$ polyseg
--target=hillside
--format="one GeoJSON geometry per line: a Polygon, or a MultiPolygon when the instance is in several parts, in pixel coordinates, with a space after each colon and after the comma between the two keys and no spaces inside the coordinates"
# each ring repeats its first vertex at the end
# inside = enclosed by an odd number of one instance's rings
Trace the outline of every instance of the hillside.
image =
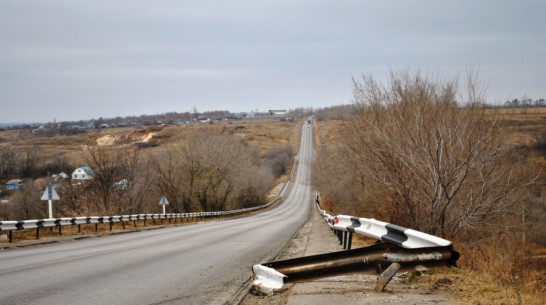
{"type": "Polygon", "coordinates": [[[268,198],[268,192],[289,173],[291,160],[297,147],[301,123],[277,119],[255,119],[210,124],[201,124],[93,129],[74,135],[54,136],[48,137],[46,133],[33,134],[29,130],[7,131],[0,132],[0,199],[10,203],[0,206],[0,217],[14,219],[27,219],[43,217],[44,210],[40,208],[39,194],[44,182],[54,182],[62,200],[57,205],[56,215],[67,215],[152,212],[156,207],[152,203],[163,194],[168,195],[171,209],[175,211],[200,211],[219,210],[260,205],[268,198]],[[92,180],[75,183],[80,187],[74,187],[75,182],[69,179],[59,180],[53,176],[62,172],[70,175],[77,167],[87,165],[96,173],[92,180]],[[6,182],[12,179],[22,179],[26,183],[22,191],[6,190],[6,182]],[[186,166],[196,166],[195,172],[186,166]]]}
{"type": "Polygon", "coordinates": [[[237,137],[249,145],[256,146],[263,152],[272,147],[289,143],[293,145],[297,143],[297,135],[296,123],[271,119],[262,119],[258,120],[243,120],[234,122],[215,124],[197,124],[143,127],[126,127],[102,129],[92,129],[80,134],[49,137],[43,134],[38,135],[32,134],[30,130],[13,130],[0,131],[0,149],[11,147],[19,153],[29,152],[36,148],[40,151],[41,161],[48,163],[54,156],[65,156],[70,164],[74,166],[81,161],[79,155],[82,147],[93,146],[107,146],[136,145],[148,149],[153,152],[154,148],[167,144],[178,143],[187,131],[199,129],[207,129],[219,135],[228,135],[237,137]]]}

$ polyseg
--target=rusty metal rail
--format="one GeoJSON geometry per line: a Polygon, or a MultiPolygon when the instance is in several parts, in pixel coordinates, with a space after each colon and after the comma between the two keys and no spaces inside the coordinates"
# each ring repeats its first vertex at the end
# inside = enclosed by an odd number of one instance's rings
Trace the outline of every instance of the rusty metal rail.
{"type": "Polygon", "coordinates": [[[376,287],[376,291],[382,291],[396,272],[413,270],[422,271],[432,268],[456,266],[456,262],[459,257],[459,253],[453,250],[452,246],[434,247],[413,249],[409,249],[393,244],[383,242],[367,247],[349,250],[266,263],[253,266],[254,288],[263,293],[269,294],[282,287],[284,283],[306,281],[345,274],[358,273],[365,273],[380,274],[376,287]]]}

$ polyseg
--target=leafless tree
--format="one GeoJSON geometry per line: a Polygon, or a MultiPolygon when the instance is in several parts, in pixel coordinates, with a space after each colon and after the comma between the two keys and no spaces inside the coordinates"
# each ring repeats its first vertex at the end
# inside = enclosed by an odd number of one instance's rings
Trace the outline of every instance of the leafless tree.
{"type": "Polygon", "coordinates": [[[287,145],[274,147],[268,150],[265,154],[265,166],[269,167],[275,176],[279,177],[286,174],[289,167],[294,156],[294,148],[289,144],[285,144],[287,145]]]}
{"type": "Polygon", "coordinates": [[[87,147],[82,153],[82,157],[85,162],[94,172],[94,176],[86,190],[89,202],[93,203],[94,208],[94,212],[109,214],[118,213],[128,213],[141,212],[140,207],[145,199],[145,194],[150,185],[147,174],[148,166],[147,161],[142,158],[138,149],[133,146],[112,147],[108,146],[87,147]]]}
{"type": "Polygon", "coordinates": [[[31,149],[22,153],[21,168],[21,172],[23,177],[37,177],[41,174],[41,170],[43,170],[43,167],[41,163],[41,156],[40,149],[34,145],[31,149]]]}
{"type": "Polygon", "coordinates": [[[368,210],[383,209],[393,223],[406,226],[429,233],[452,238],[464,230],[472,230],[491,223],[510,212],[517,194],[533,180],[518,159],[512,157],[510,148],[505,144],[503,128],[494,117],[485,115],[483,92],[473,75],[468,77],[466,87],[466,98],[460,95],[457,80],[443,81],[407,71],[392,72],[388,86],[383,86],[372,76],[366,75],[360,80],[354,80],[354,103],[356,111],[347,133],[343,138],[341,147],[343,156],[338,159],[343,170],[356,181],[352,186],[356,186],[376,202],[359,202],[368,210]]]}
{"type": "Polygon", "coordinates": [[[66,217],[71,217],[85,215],[89,215],[90,213],[89,208],[85,205],[86,203],[82,194],[82,189],[72,186],[70,179],[64,179],[57,183],[56,183],[55,187],[60,199],[54,206],[56,210],[56,214],[66,217]]]}
{"type": "Polygon", "coordinates": [[[157,155],[155,168],[158,174],[157,185],[161,192],[167,196],[172,208],[177,212],[224,210],[239,206],[235,199],[245,198],[245,204],[252,204],[248,202],[253,200],[255,204],[260,203],[271,184],[273,180],[270,173],[266,174],[262,173],[263,169],[259,167],[253,150],[235,138],[227,136],[217,136],[204,129],[193,132],[188,132],[184,137],[181,144],[176,144],[164,149],[162,153],[157,155]],[[249,179],[252,175],[263,177],[261,181],[249,179]],[[256,195],[242,196],[244,192],[250,192],[256,195]]]}
{"type": "Polygon", "coordinates": [[[14,204],[15,209],[13,209],[10,218],[13,219],[18,219],[22,220],[27,219],[35,219],[46,218],[47,214],[47,202],[45,205],[40,199],[43,190],[33,184],[29,179],[25,184],[23,188],[15,193],[12,200],[14,204]]]}
{"type": "Polygon", "coordinates": [[[14,174],[16,174],[16,169],[17,159],[15,150],[10,146],[5,147],[0,147],[0,177],[3,177],[7,179],[11,179],[14,174]]]}

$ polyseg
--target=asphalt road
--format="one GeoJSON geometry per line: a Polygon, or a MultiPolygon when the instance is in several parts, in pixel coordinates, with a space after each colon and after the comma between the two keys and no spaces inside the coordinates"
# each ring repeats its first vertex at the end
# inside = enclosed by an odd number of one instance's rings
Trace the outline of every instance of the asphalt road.
{"type": "Polygon", "coordinates": [[[0,251],[0,304],[224,304],[247,282],[251,273],[251,267],[255,264],[271,260],[281,252],[308,217],[312,203],[310,183],[310,164],[312,156],[312,129],[305,124],[302,128],[302,137],[298,158],[296,173],[283,203],[272,209],[251,216],[123,234],[13,250],[0,251]]]}

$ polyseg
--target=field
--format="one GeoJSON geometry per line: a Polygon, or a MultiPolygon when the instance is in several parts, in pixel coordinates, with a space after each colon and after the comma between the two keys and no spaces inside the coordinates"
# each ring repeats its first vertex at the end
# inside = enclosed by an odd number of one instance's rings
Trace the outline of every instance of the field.
{"type": "Polygon", "coordinates": [[[289,143],[297,147],[299,131],[295,122],[289,122],[272,119],[260,119],[256,120],[246,120],[206,125],[193,124],[172,126],[130,127],[89,130],[85,133],[76,135],[48,137],[41,135],[34,135],[28,130],[10,130],[0,132],[0,147],[11,147],[20,153],[30,151],[35,148],[39,149],[41,158],[46,162],[56,156],[66,156],[70,165],[77,166],[81,161],[81,148],[88,146],[119,145],[136,144],[146,148],[151,153],[163,144],[178,143],[187,130],[204,129],[210,130],[217,134],[233,135],[249,145],[258,147],[261,153],[275,146],[289,143]]]}
{"type": "Polygon", "coordinates": [[[530,109],[492,109],[488,110],[488,114],[493,115],[503,123],[509,131],[510,137],[507,141],[514,145],[519,145],[532,146],[536,144],[538,139],[542,141],[546,134],[546,108],[532,108],[530,109]]]}

